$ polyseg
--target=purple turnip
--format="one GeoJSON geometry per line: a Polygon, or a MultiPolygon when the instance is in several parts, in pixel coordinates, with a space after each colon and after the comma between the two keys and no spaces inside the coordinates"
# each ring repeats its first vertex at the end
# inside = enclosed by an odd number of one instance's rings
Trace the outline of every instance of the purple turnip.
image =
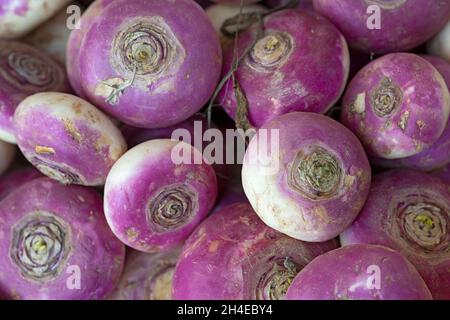
{"type": "Polygon", "coordinates": [[[80,69],[76,72],[69,72],[69,76],[75,75],[74,83],[81,84],[81,91],[96,105],[125,123],[138,127],[159,128],[176,124],[188,118],[201,109],[211,96],[219,79],[222,59],[222,55],[218,37],[207,16],[198,4],[191,0],[179,0],[175,3],[171,0],[116,0],[97,10],[97,15],[82,33],[78,54],[69,53],[67,58],[74,57],[67,62],[80,69]]]}
{"type": "Polygon", "coordinates": [[[365,205],[359,216],[349,228],[341,234],[341,244],[346,245],[360,243],[380,244],[398,251],[411,261],[419,271],[436,299],[450,299],[450,191],[449,186],[437,178],[425,173],[409,170],[392,170],[375,176],[369,196],[365,205]]]}
{"type": "Polygon", "coordinates": [[[369,191],[371,176],[370,166],[361,144],[349,130],[333,119],[320,114],[296,112],[280,116],[263,126],[251,141],[245,155],[242,173],[243,186],[245,193],[256,212],[267,225],[296,239],[307,241],[324,241],[335,237],[351,224],[361,209],[369,191]]]}
{"type": "Polygon", "coordinates": [[[68,94],[47,92],[33,95],[21,102],[16,111],[14,119],[17,141],[20,149],[26,158],[44,174],[65,184],[78,184],[90,186],[96,186],[103,185],[110,169],[114,163],[127,149],[125,141],[121,133],[108,117],[89,103],[80,98],[68,94]]]}
{"type": "Polygon", "coordinates": [[[51,17],[64,6],[70,3],[73,0],[2,0],[0,4],[0,38],[9,39],[19,38],[35,28],[40,24],[51,17]]]}
{"type": "Polygon", "coordinates": [[[80,186],[66,186],[45,177],[28,182],[17,189],[0,202],[1,221],[0,228],[0,240],[2,244],[0,248],[0,290],[10,298],[16,299],[101,299],[113,290],[118,281],[122,271],[125,255],[125,248],[109,229],[103,215],[101,198],[96,192],[80,186]]]}
{"type": "MultiPolygon", "coordinates": [[[[346,42],[341,33],[328,21],[315,13],[296,9],[290,9],[277,12],[264,17],[264,35],[258,39],[248,55],[243,59],[235,74],[241,88],[248,102],[248,120],[253,126],[258,127],[277,116],[288,112],[301,111],[324,113],[332,107],[342,94],[347,80],[349,69],[349,54],[346,42]]],[[[235,50],[240,57],[258,35],[259,24],[254,24],[251,28],[240,34],[237,51],[231,44],[224,52],[224,63],[223,74],[227,74],[233,66],[233,60],[236,55],[235,50]]],[[[236,120],[237,108],[237,102],[233,80],[229,79],[221,91],[217,100],[232,118],[236,120]]]]}
{"type": "Polygon", "coordinates": [[[443,27],[450,17],[450,2],[446,0],[352,0],[313,0],[313,4],[316,11],[328,18],[343,32],[350,46],[360,50],[379,54],[384,53],[410,50],[428,40],[443,27]]]}
{"type": "Polygon", "coordinates": [[[429,53],[440,57],[450,62],[450,19],[447,24],[433,39],[428,42],[428,47],[427,45],[428,51],[429,53]]]}
{"type": "Polygon", "coordinates": [[[341,121],[359,137],[368,152],[371,156],[389,159],[403,158],[417,154],[428,148],[437,141],[444,131],[448,120],[450,109],[450,98],[449,91],[443,77],[433,65],[420,56],[408,53],[393,53],[381,57],[371,62],[361,70],[357,74],[351,81],[344,96],[341,117],[341,121]]]}
{"type": "Polygon", "coordinates": [[[172,283],[175,266],[179,256],[180,250],[179,248],[170,251],[152,254],[135,251],[130,252],[127,256],[124,272],[118,285],[113,293],[110,297],[111,300],[172,300],[172,283]]]}
{"type": "Polygon", "coordinates": [[[70,90],[64,69],[45,54],[37,49],[23,43],[0,40],[0,105],[2,106],[0,110],[0,139],[12,143],[16,143],[13,121],[13,116],[16,108],[19,103],[28,96],[35,93],[46,91],[59,91],[66,92],[70,90]]]}
{"type": "Polygon", "coordinates": [[[206,217],[214,205],[217,195],[217,180],[213,168],[204,162],[202,155],[198,150],[184,142],[180,142],[167,139],[156,139],[141,144],[131,149],[126,153],[115,163],[108,176],[105,187],[105,212],[107,220],[112,230],[120,240],[129,246],[137,250],[147,252],[154,252],[170,249],[182,243],[199,223],[206,217]],[[189,163],[175,159],[180,153],[185,157],[189,154],[195,159],[200,159],[197,165],[194,161],[189,163]]]}
{"type": "Polygon", "coordinates": [[[17,150],[15,146],[11,144],[4,142],[0,139],[0,175],[4,173],[12,162],[15,156],[17,150]]]}
{"type": "Polygon", "coordinates": [[[40,172],[33,168],[25,168],[13,171],[0,178],[0,202],[4,198],[10,193],[24,184],[28,182],[37,178],[43,177],[40,172]]]}
{"type": "Polygon", "coordinates": [[[315,259],[301,271],[293,281],[285,297],[290,300],[432,300],[432,295],[418,272],[408,260],[396,251],[382,246],[370,245],[353,245],[334,250],[324,254],[315,259]]]}
{"type": "Polygon", "coordinates": [[[335,240],[322,243],[306,243],[286,236],[266,226],[256,215],[248,203],[239,203],[224,208],[205,220],[188,239],[184,246],[174,274],[173,283],[173,299],[223,299],[232,300],[247,299],[270,300],[283,299],[286,292],[292,280],[298,272],[314,258],[338,246],[335,240]]]}
{"type": "MultiPolygon", "coordinates": [[[[397,159],[390,159],[374,158],[370,159],[371,163],[381,167],[390,168],[407,168],[428,171],[441,167],[450,162],[450,121],[448,121],[444,131],[437,141],[428,148],[417,154],[409,157],[397,159]]],[[[446,82],[448,88],[450,88],[450,63],[438,57],[434,56],[424,55],[422,57],[432,64],[441,74],[446,82]]]]}

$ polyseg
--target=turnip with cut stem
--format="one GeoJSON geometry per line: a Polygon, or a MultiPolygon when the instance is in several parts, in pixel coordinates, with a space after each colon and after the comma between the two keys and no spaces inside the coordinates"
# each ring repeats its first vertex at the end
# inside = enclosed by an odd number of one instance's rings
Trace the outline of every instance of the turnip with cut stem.
{"type": "Polygon", "coordinates": [[[123,267],[125,255],[125,248],[108,227],[103,214],[101,198],[97,192],[80,186],[65,186],[44,176],[28,182],[11,193],[0,202],[0,209],[2,221],[0,225],[0,240],[2,244],[0,251],[0,291],[10,299],[37,299],[41,300],[58,299],[66,300],[87,299],[103,299],[112,291],[119,280],[123,267]]]}
{"type": "Polygon", "coordinates": [[[331,239],[340,234],[356,218],[366,199],[370,187],[371,171],[364,149],[354,134],[338,122],[326,116],[314,113],[295,112],[279,116],[261,128],[251,141],[245,155],[242,171],[242,178],[245,194],[256,212],[267,225],[298,240],[319,242],[331,239]]]}
{"type": "MultiPolygon", "coordinates": [[[[296,111],[303,111],[321,113],[327,112],[336,102],[340,97],[345,87],[349,71],[349,53],[345,39],[341,33],[326,19],[313,12],[295,9],[289,9],[276,12],[263,17],[262,24],[256,22],[249,28],[239,34],[237,48],[231,45],[224,50],[224,60],[223,75],[227,74],[235,67],[236,57],[243,57],[234,75],[248,103],[248,114],[245,115],[252,126],[259,127],[279,115],[296,111]],[[250,48],[249,54],[244,54],[250,48]]],[[[241,102],[238,101],[233,77],[230,77],[221,89],[217,101],[238,124],[242,122],[241,102]]]]}
{"type": "Polygon", "coordinates": [[[115,163],[108,176],[105,187],[104,203],[106,217],[111,228],[118,238],[127,245],[137,250],[147,252],[156,252],[171,249],[181,244],[201,221],[206,217],[214,205],[217,195],[217,179],[213,168],[204,161],[201,153],[189,144],[168,139],[158,139],[145,142],[131,149],[126,153],[115,163]],[[179,155],[182,159],[176,159],[179,155]]]}
{"type": "Polygon", "coordinates": [[[108,173],[114,163],[127,149],[126,143],[121,133],[108,117],[85,100],[72,95],[61,93],[48,92],[32,95],[21,102],[16,111],[14,118],[15,127],[19,148],[27,159],[44,174],[65,184],[77,184],[91,186],[99,186],[104,184],[108,173]]]}
{"type": "Polygon", "coordinates": [[[110,3],[102,2],[104,6],[95,8],[96,17],[91,15],[90,21],[70,42],[80,43],[79,47],[69,44],[69,50],[79,50],[79,53],[68,52],[68,63],[79,70],[68,72],[72,82],[81,86],[77,91],[88,97],[91,102],[124,123],[138,127],[153,128],[163,128],[185,120],[200,110],[209,99],[219,80],[222,61],[222,53],[218,37],[203,9],[192,0],[144,0],[117,0],[110,3]]]}

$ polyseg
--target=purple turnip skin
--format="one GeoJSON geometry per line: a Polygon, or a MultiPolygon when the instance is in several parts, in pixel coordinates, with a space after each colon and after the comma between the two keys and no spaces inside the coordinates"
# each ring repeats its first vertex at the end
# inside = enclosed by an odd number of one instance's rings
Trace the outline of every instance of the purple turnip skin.
{"type": "Polygon", "coordinates": [[[217,195],[217,179],[213,168],[203,161],[199,164],[178,164],[174,162],[172,153],[175,149],[180,149],[183,154],[189,153],[202,159],[199,151],[187,143],[164,139],[156,139],[141,144],[131,149],[118,160],[111,170],[106,181],[104,201],[106,218],[112,230],[123,243],[137,250],[149,253],[172,249],[183,242],[193,230],[208,214],[214,205],[217,195]]]}
{"type": "Polygon", "coordinates": [[[11,164],[16,154],[17,149],[14,145],[4,142],[0,140],[0,175],[4,173],[8,168],[11,164]]]}
{"type": "Polygon", "coordinates": [[[120,131],[107,116],[86,101],[73,95],[61,93],[46,92],[33,95],[27,98],[18,106],[14,118],[19,148],[27,159],[31,163],[44,174],[64,184],[77,184],[89,186],[99,186],[104,184],[109,171],[112,166],[127,149],[127,145],[120,131]]]}
{"type": "Polygon", "coordinates": [[[1,219],[0,230],[0,239],[2,243],[0,254],[3,258],[0,261],[0,290],[13,299],[102,299],[113,290],[118,281],[122,271],[125,257],[125,248],[109,229],[103,215],[102,200],[97,192],[78,186],[66,186],[45,177],[29,182],[17,189],[0,202],[1,219]],[[73,286],[72,280],[78,267],[80,279],[79,289],[73,286]]]}
{"type": "Polygon", "coordinates": [[[450,17],[450,2],[446,0],[392,0],[388,1],[382,0],[336,0],[332,1],[326,0],[313,0],[314,9],[332,21],[344,34],[350,46],[362,51],[380,54],[392,52],[407,51],[414,48],[428,40],[444,26],[450,17]],[[380,11],[380,29],[369,28],[373,11],[367,13],[370,5],[376,5],[380,11]]]}
{"type": "MultiPolygon", "coordinates": [[[[264,18],[265,36],[259,40],[249,54],[242,62],[235,74],[248,101],[248,117],[251,124],[256,127],[260,127],[268,121],[279,115],[295,111],[303,111],[324,113],[332,107],[342,94],[346,83],[349,71],[349,53],[345,39],[339,31],[326,19],[312,12],[294,9],[274,13],[264,18]]],[[[233,119],[236,115],[237,103],[231,78],[219,93],[218,101],[233,119]]],[[[238,45],[239,56],[250,45],[257,33],[257,25],[240,34],[238,45]]],[[[224,60],[223,75],[229,72],[233,64],[234,46],[229,46],[224,52],[224,60]]]]}
{"type": "Polygon", "coordinates": [[[37,26],[51,17],[64,6],[70,3],[73,0],[2,0],[0,4],[0,38],[9,39],[19,38],[37,27],[37,26]]]}
{"type": "Polygon", "coordinates": [[[81,17],[79,29],[74,29],[70,34],[68,40],[66,54],[66,65],[67,72],[70,83],[74,91],[82,98],[86,98],[86,95],[83,90],[81,83],[81,77],[79,65],[80,65],[80,49],[85,35],[95,20],[108,5],[115,0],[96,0],[84,11],[81,17]]]}
{"type": "Polygon", "coordinates": [[[372,245],[353,245],[334,250],[324,254],[315,259],[301,271],[293,281],[286,295],[286,299],[291,300],[432,300],[431,294],[420,274],[408,260],[398,252],[382,246],[372,245]],[[379,271],[380,280],[378,289],[373,279],[375,270],[379,271]],[[380,269],[373,269],[375,267],[380,269]]]}
{"type": "Polygon", "coordinates": [[[337,247],[337,240],[320,243],[306,243],[286,236],[266,226],[256,215],[248,203],[238,203],[227,207],[207,218],[188,239],[184,246],[174,274],[173,283],[173,299],[178,300],[243,300],[272,300],[283,299],[287,289],[297,272],[310,262],[314,258],[337,247]]]}
{"type": "Polygon", "coordinates": [[[170,251],[152,254],[135,251],[128,253],[123,274],[118,285],[109,298],[111,300],[172,300],[172,281],[175,268],[180,252],[180,247],[170,251]]]}
{"type": "Polygon", "coordinates": [[[40,172],[33,168],[29,167],[30,168],[25,168],[16,170],[11,172],[0,178],[0,201],[6,197],[9,194],[22,185],[26,183],[35,179],[43,177],[40,172]]]}
{"type": "Polygon", "coordinates": [[[13,121],[14,112],[18,104],[29,95],[40,92],[47,91],[53,91],[68,92],[70,89],[63,67],[39,50],[27,44],[16,42],[0,40],[0,103],[2,107],[0,111],[0,139],[4,140],[11,143],[16,143],[13,121]]]}
{"type": "Polygon", "coordinates": [[[432,39],[428,42],[427,47],[428,53],[438,56],[450,62],[450,19],[445,27],[432,39]]]}
{"type": "Polygon", "coordinates": [[[450,164],[448,165],[443,167],[436,170],[432,172],[432,175],[437,176],[448,184],[450,185],[450,164]]]}
{"type": "Polygon", "coordinates": [[[341,241],[342,245],[365,243],[384,245],[400,252],[413,263],[420,273],[436,299],[450,299],[450,236],[448,227],[450,223],[450,190],[447,184],[437,178],[425,173],[409,170],[391,170],[375,176],[372,183],[372,187],[366,203],[360,214],[350,227],[341,234],[341,241]]]}
{"type": "Polygon", "coordinates": [[[417,154],[428,148],[439,139],[446,127],[450,109],[450,98],[449,91],[443,77],[433,65],[422,57],[408,53],[393,53],[381,57],[371,62],[361,70],[357,74],[351,81],[344,96],[341,117],[341,121],[359,137],[370,156],[391,159],[403,158],[417,154]]]}
{"type": "Polygon", "coordinates": [[[360,142],[349,130],[333,119],[320,114],[296,112],[280,116],[262,127],[255,137],[251,140],[244,158],[242,173],[243,187],[246,195],[256,212],[265,223],[274,229],[300,240],[318,242],[334,238],[350,225],[362,208],[370,188],[371,172],[368,160],[360,142]],[[269,137],[278,130],[279,138],[279,149],[262,154],[260,150],[264,137],[260,133],[261,129],[267,129],[268,141],[274,138],[269,137]]]}
{"type": "Polygon", "coordinates": [[[77,59],[82,90],[94,104],[123,122],[137,127],[160,128],[176,124],[188,118],[201,109],[211,96],[219,79],[222,59],[222,55],[218,37],[205,13],[198,4],[191,0],[179,0],[175,3],[171,0],[116,0],[108,5],[102,10],[86,31],[82,40],[79,55],[77,59]]]}
{"type": "MultiPolygon", "coordinates": [[[[407,168],[426,171],[430,171],[441,167],[450,162],[450,121],[448,121],[444,131],[437,141],[428,148],[417,154],[409,157],[397,159],[385,159],[373,157],[369,160],[374,165],[385,168],[407,168]]],[[[422,57],[432,64],[441,74],[443,76],[448,88],[450,88],[450,63],[436,56],[424,55],[422,57]]]]}

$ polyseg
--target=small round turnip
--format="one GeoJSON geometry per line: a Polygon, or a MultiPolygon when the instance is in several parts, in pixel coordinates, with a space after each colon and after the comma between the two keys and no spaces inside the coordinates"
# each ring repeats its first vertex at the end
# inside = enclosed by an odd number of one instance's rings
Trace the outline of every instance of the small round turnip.
{"type": "Polygon", "coordinates": [[[16,154],[17,149],[14,145],[4,142],[0,139],[0,175],[4,173],[12,162],[16,154]]]}
{"type": "Polygon", "coordinates": [[[428,42],[427,48],[429,53],[440,57],[450,62],[450,19],[447,24],[433,39],[428,42]]]}
{"type": "Polygon", "coordinates": [[[266,226],[256,215],[248,203],[239,203],[224,208],[205,220],[188,239],[184,246],[174,273],[173,284],[173,298],[179,300],[198,300],[213,299],[238,300],[242,299],[275,300],[283,299],[286,292],[292,280],[301,269],[316,257],[337,247],[337,241],[330,241],[322,243],[306,243],[286,236],[266,226]]]}
{"type": "Polygon", "coordinates": [[[10,299],[102,299],[113,290],[118,281],[122,271],[125,255],[125,248],[109,229],[103,215],[101,198],[96,192],[80,186],[66,186],[45,177],[36,179],[21,186],[0,202],[1,221],[0,228],[0,240],[2,244],[0,248],[0,288],[10,299]]]}
{"type": "Polygon", "coordinates": [[[349,130],[333,119],[320,114],[296,112],[280,116],[263,126],[251,141],[245,155],[242,173],[242,180],[245,193],[256,212],[267,225],[296,239],[307,241],[323,241],[334,238],[350,225],[361,209],[369,191],[371,176],[370,166],[361,144],[349,130]]]}
{"type": "Polygon", "coordinates": [[[82,92],[96,105],[123,122],[137,127],[160,128],[176,124],[188,118],[201,109],[211,96],[219,79],[222,60],[221,48],[218,37],[208,18],[200,6],[191,0],[179,0],[175,3],[171,0],[117,0],[96,11],[98,15],[88,26],[88,30],[81,32],[82,39],[78,54],[67,54],[76,59],[67,61],[80,70],[72,74],[81,76],[78,80],[72,81],[81,85],[82,92]]]}
{"type": "Polygon", "coordinates": [[[379,54],[391,52],[406,51],[414,48],[428,40],[444,26],[450,17],[450,2],[446,0],[354,0],[312,0],[315,10],[329,19],[343,32],[350,46],[360,50],[379,54]]]}
{"type": "Polygon", "coordinates": [[[9,39],[19,38],[35,28],[40,24],[51,17],[64,6],[70,3],[73,0],[2,0],[0,6],[0,38],[9,39]]]}
{"type": "Polygon", "coordinates": [[[22,168],[24,169],[15,170],[0,178],[0,201],[4,198],[9,194],[22,185],[28,182],[37,178],[43,177],[40,172],[33,168],[22,168]]]}
{"type": "Polygon", "coordinates": [[[358,217],[349,228],[341,234],[341,241],[342,245],[365,243],[384,245],[400,252],[412,262],[421,274],[435,299],[450,299],[450,190],[449,186],[437,178],[425,173],[409,170],[392,170],[379,174],[374,177],[371,190],[365,206],[358,217]]]}
{"type": "Polygon", "coordinates": [[[417,154],[428,148],[440,138],[447,124],[450,110],[450,98],[449,91],[443,77],[433,65],[420,56],[408,53],[393,53],[381,57],[373,61],[359,71],[350,83],[344,96],[341,117],[341,121],[359,137],[368,152],[371,156],[389,159],[403,158],[417,154]]]}
{"type": "Polygon", "coordinates": [[[46,92],[33,95],[21,102],[16,111],[14,119],[17,141],[20,149],[26,158],[44,174],[65,184],[78,184],[90,186],[96,186],[103,185],[110,169],[114,163],[127,149],[125,139],[109,118],[89,103],[80,98],[72,95],[61,93],[46,92]]]}
{"type": "Polygon", "coordinates": [[[119,283],[112,295],[110,297],[111,300],[172,300],[172,283],[175,267],[181,250],[177,248],[171,251],[151,254],[134,251],[128,253],[123,274],[119,283]]]}
{"type": "MultiPolygon", "coordinates": [[[[437,141],[428,148],[417,154],[409,157],[397,159],[390,159],[374,158],[370,159],[371,163],[384,168],[407,168],[428,171],[436,169],[445,165],[450,162],[450,121],[448,121],[444,131],[437,141]]],[[[423,55],[422,57],[432,64],[441,74],[446,82],[448,88],[450,89],[450,62],[448,62],[439,57],[427,55],[423,55]]]]}
{"type": "Polygon", "coordinates": [[[35,93],[46,91],[59,91],[66,92],[70,90],[64,69],[45,54],[37,49],[23,43],[0,40],[0,106],[0,139],[4,140],[11,143],[16,143],[13,121],[13,116],[16,108],[19,103],[28,96],[35,93]]]}
{"type": "MultiPolygon", "coordinates": [[[[258,40],[249,53],[242,61],[235,74],[241,88],[248,102],[248,119],[253,126],[260,127],[265,123],[278,115],[295,111],[303,111],[324,113],[332,107],[342,94],[346,83],[349,71],[349,54],[346,42],[341,33],[326,19],[312,12],[294,9],[277,12],[264,17],[264,35],[258,40]]],[[[221,91],[217,100],[232,118],[236,119],[237,109],[237,101],[232,79],[229,79],[221,91]]],[[[258,34],[259,24],[254,24],[251,28],[240,34],[237,51],[240,57],[258,34]]],[[[224,62],[223,75],[227,74],[233,66],[233,60],[236,55],[232,44],[224,51],[224,62]]]]}
{"type": "Polygon", "coordinates": [[[205,163],[200,152],[192,146],[184,142],[180,142],[167,139],[156,139],[141,144],[131,149],[118,160],[111,170],[106,181],[104,201],[106,218],[111,228],[118,238],[127,245],[137,250],[147,252],[154,252],[170,249],[182,243],[199,223],[206,217],[214,205],[217,195],[217,180],[213,168],[205,163]],[[181,155],[192,155],[184,162],[175,158],[181,155]],[[188,163],[192,159],[200,159],[197,165],[194,161],[188,163]]]}
{"type": "Polygon", "coordinates": [[[431,294],[420,274],[408,260],[396,251],[382,246],[370,245],[353,245],[334,250],[324,254],[315,259],[301,271],[293,281],[286,295],[287,300],[432,300],[431,294]]]}

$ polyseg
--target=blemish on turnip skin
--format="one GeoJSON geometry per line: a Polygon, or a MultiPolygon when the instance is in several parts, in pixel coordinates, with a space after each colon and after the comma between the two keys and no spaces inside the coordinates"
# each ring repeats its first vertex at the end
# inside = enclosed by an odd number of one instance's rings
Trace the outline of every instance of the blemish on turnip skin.
{"type": "Polygon", "coordinates": [[[54,155],[56,152],[54,148],[50,147],[36,145],[35,148],[35,152],[38,154],[54,155]]]}

